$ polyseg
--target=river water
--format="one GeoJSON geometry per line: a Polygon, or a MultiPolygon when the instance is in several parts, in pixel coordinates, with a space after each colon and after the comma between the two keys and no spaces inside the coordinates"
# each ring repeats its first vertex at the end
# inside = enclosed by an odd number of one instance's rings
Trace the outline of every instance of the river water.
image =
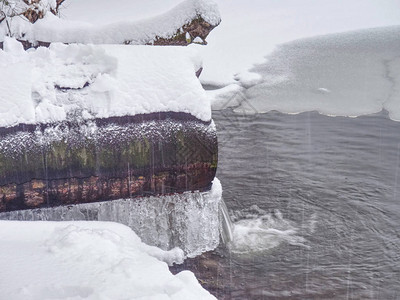
{"type": "Polygon", "coordinates": [[[223,196],[234,224],[234,240],[228,247],[222,246],[212,253],[208,253],[197,259],[187,260],[183,267],[193,270],[204,285],[220,299],[400,299],[400,123],[390,120],[384,112],[356,118],[330,117],[313,112],[291,115],[275,112],[253,115],[237,114],[228,109],[214,112],[214,119],[218,127],[219,141],[219,168],[217,174],[224,188],[223,196]]]}
{"type": "Polygon", "coordinates": [[[243,90],[219,107],[226,108],[213,113],[219,137],[219,161],[217,175],[223,185],[223,196],[233,223],[233,241],[195,259],[186,260],[183,266],[175,267],[175,271],[186,268],[193,270],[204,286],[220,299],[400,299],[400,122],[392,121],[400,119],[400,51],[399,26],[316,37],[295,41],[280,46],[267,59],[266,63],[253,68],[262,78],[260,82],[243,90]],[[352,118],[337,115],[363,116],[352,118]]]}

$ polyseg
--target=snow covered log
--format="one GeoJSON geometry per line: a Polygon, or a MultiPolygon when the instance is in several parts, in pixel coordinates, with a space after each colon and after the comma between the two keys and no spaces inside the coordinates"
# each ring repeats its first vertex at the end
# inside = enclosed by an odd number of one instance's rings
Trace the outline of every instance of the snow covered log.
{"type": "MultiPolygon", "coordinates": [[[[165,13],[140,20],[125,19],[121,21],[110,22],[106,20],[100,26],[76,20],[63,19],[55,15],[61,2],[38,0],[28,2],[35,2],[29,5],[22,0],[16,3],[21,3],[22,7],[18,9],[18,13],[11,13],[3,12],[4,18],[0,18],[0,48],[3,48],[3,41],[6,36],[15,38],[23,44],[25,49],[42,46],[48,47],[51,43],[58,42],[69,44],[74,43],[152,45],[187,45],[193,43],[206,44],[206,38],[212,29],[216,27],[221,21],[217,5],[210,0],[187,0],[179,4],[165,13]],[[54,13],[47,13],[46,9],[54,13]]],[[[141,10],[141,4],[137,0],[129,4],[123,3],[126,10],[141,10]]],[[[99,3],[90,8],[96,10],[99,3]]]]}
{"type": "Polygon", "coordinates": [[[0,128],[0,211],[6,211],[100,201],[151,195],[168,194],[187,191],[208,190],[215,175],[217,160],[217,147],[216,136],[211,124],[197,120],[189,114],[170,112],[92,120],[78,123],[65,122],[52,125],[20,125],[10,128],[0,128]]]}
{"type": "Polygon", "coordinates": [[[48,48],[41,48],[27,52],[22,49],[22,45],[13,39],[5,39],[5,51],[0,50],[0,67],[6,71],[0,74],[0,211],[6,211],[110,200],[131,197],[210,189],[216,171],[217,157],[217,144],[215,130],[211,117],[210,103],[194,72],[202,67],[194,48],[185,48],[111,45],[107,46],[53,44],[48,48]]]}

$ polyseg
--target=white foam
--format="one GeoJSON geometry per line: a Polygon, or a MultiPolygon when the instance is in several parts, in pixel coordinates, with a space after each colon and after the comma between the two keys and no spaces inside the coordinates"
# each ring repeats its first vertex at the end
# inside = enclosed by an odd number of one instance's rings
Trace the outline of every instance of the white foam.
{"type": "Polygon", "coordinates": [[[294,226],[289,220],[285,220],[279,210],[276,210],[272,213],[267,213],[256,206],[252,206],[249,210],[249,212],[242,212],[240,219],[234,223],[233,238],[231,245],[231,249],[234,253],[243,254],[266,251],[277,247],[283,243],[304,247],[309,247],[305,238],[299,235],[299,229],[294,226]]]}

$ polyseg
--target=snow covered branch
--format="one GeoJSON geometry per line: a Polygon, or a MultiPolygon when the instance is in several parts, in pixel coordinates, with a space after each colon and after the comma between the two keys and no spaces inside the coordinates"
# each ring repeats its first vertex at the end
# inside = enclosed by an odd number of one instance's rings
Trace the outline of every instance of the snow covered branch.
{"type": "Polygon", "coordinates": [[[0,22],[7,18],[13,18],[18,16],[22,16],[26,18],[29,22],[34,23],[38,20],[43,18],[47,12],[47,11],[51,11],[55,16],[58,12],[59,6],[65,1],[63,0],[52,1],[46,0],[0,0],[0,15],[3,15],[3,18],[0,17],[0,22]]]}
{"type": "MultiPolygon", "coordinates": [[[[55,15],[59,7],[65,0],[52,1],[48,0],[21,0],[12,3],[20,5],[12,16],[5,11],[6,17],[14,20],[8,30],[4,24],[0,23],[0,43],[4,40],[4,36],[13,36],[23,43],[26,49],[33,46],[48,45],[54,42],[71,43],[114,44],[153,45],[186,45],[193,43],[206,44],[205,40],[212,29],[219,25],[221,20],[217,5],[211,0],[186,0],[165,13],[148,19],[136,21],[127,20],[98,26],[88,23],[62,19],[55,15]],[[22,24],[20,18],[14,17],[21,14],[30,21],[22,24]],[[46,14],[47,10],[54,14],[46,14]]],[[[6,0],[1,0],[4,4],[6,0]]]]}
{"type": "MultiPolygon", "coordinates": [[[[4,36],[2,37],[1,31],[5,32],[5,35],[11,37],[16,36],[15,32],[19,25],[15,26],[13,21],[17,18],[23,22],[32,23],[32,24],[41,19],[46,15],[47,11],[51,11],[55,15],[57,15],[59,6],[65,1],[63,0],[58,0],[54,1],[48,0],[0,0],[0,48],[3,48],[1,40],[3,40],[4,36]]],[[[30,47],[30,43],[24,41],[22,42],[26,45],[26,49],[30,47]]],[[[26,34],[23,32],[22,36],[26,34]]]]}

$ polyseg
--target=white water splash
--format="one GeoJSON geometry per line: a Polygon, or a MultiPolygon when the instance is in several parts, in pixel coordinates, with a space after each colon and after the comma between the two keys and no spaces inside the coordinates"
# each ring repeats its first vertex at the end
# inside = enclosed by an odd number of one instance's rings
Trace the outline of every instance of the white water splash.
{"type": "Polygon", "coordinates": [[[239,216],[240,220],[236,221],[233,226],[233,240],[231,244],[231,250],[235,253],[242,254],[256,252],[266,251],[277,247],[283,243],[309,248],[306,239],[298,234],[299,230],[292,222],[283,218],[282,214],[279,210],[275,210],[271,213],[267,213],[254,204],[250,209],[240,212],[239,216]]]}

